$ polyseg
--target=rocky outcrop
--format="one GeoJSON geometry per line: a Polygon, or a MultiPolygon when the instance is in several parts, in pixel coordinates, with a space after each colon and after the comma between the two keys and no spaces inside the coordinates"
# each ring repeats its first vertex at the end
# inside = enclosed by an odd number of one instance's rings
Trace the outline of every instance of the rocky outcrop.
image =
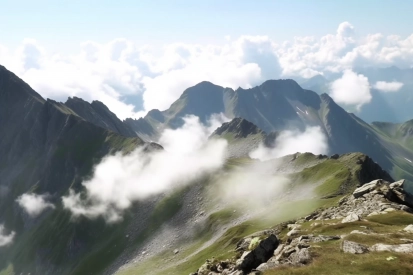
{"type": "MultiPolygon", "coordinates": [[[[404,180],[391,183],[382,179],[370,182],[358,188],[350,195],[341,199],[336,206],[317,211],[305,217],[294,222],[279,224],[268,238],[269,232],[265,231],[246,237],[238,242],[236,249],[239,253],[238,258],[222,262],[209,260],[193,275],[214,274],[235,274],[239,275],[254,274],[262,274],[257,272],[262,272],[280,267],[292,267],[310,264],[313,258],[312,248],[316,243],[343,239],[340,243],[340,248],[344,253],[359,254],[380,251],[386,251],[400,253],[413,253],[413,241],[401,238],[400,241],[409,242],[396,245],[378,243],[370,247],[353,241],[347,240],[347,236],[357,234],[361,235],[376,234],[382,236],[386,235],[367,231],[354,230],[349,234],[339,236],[331,235],[307,234],[312,230],[301,224],[304,222],[313,221],[310,227],[320,226],[328,220],[335,219],[327,225],[339,225],[343,223],[350,223],[362,220],[367,216],[385,214],[392,211],[400,210],[411,212],[411,208],[406,205],[409,201],[408,193],[403,188],[404,180]],[[284,241],[279,240],[274,234],[278,234],[286,231],[284,241]]],[[[404,228],[402,232],[413,232],[413,224],[404,228]]],[[[367,228],[365,225],[360,228],[367,228]]]]}
{"type": "Polygon", "coordinates": [[[236,268],[246,273],[250,272],[253,269],[257,267],[261,264],[267,261],[272,255],[274,251],[279,245],[279,241],[275,235],[271,234],[269,237],[261,241],[256,248],[249,252],[245,252],[242,256],[237,262],[236,268]]]}
{"type": "Polygon", "coordinates": [[[357,254],[363,254],[369,252],[369,250],[367,246],[355,242],[344,240],[341,247],[342,251],[346,253],[357,254]]]}
{"type": "Polygon", "coordinates": [[[392,183],[381,179],[377,179],[365,184],[355,190],[352,194],[340,200],[338,206],[331,207],[312,214],[306,217],[307,220],[317,220],[342,219],[342,223],[358,221],[363,217],[385,213],[396,210],[401,210],[409,212],[412,212],[413,200],[411,196],[404,190],[403,186],[404,180],[402,180],[392,183]]]}

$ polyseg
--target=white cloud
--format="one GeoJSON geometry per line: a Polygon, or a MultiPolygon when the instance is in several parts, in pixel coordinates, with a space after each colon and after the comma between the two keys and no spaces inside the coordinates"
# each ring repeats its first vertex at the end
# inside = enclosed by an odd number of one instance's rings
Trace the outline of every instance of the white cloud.
{"type": "Polygon", "coordinates": [[[274,148],[267,148],[261,144],[257,149],[250,153],[250,157],[262,160],[267,160],[272,159],[299,152],[303,153],[308,152],[315,154],[328,154],[328,143],[327,138],[322,131],[320,127],[307,127],[305,131],[301,132],[297,130],[290,130],[282,131],[278,137],[276,138],[276,142],[274,148]]]}
{"type": "Polygon", "coordinates": [[[9,234],[6,235],[5,233],[5,229],[3,225],[1,223],[0,226],[0,247],[10,245],[13,241],[15,234],[15,232],[13,231],[9,234]]]}
{"type": "Polygon", "coordinates": [[[185,89],[202,81],[210,81],[218,85],[234,88],[249,88],[269,79],[298,76],[307,78],[320,74],[339,73],[357,66],[378,66],[382,67],[394,65],[405,68],[413,67],[413,34],[405,38],[396,35],[370,34],[364,37],[358,36],[356,28],[348,22],[343,22],[337,27],[336,31],[318,38],[313,36],[295,37],[293,41],[276,41],[266,36],[243,36],[224,40],[222,45],[203,45],[175,43],[159,49],[148,46],[140,47],[125,39],[116,39],[105,44],[88,41],[81,44],[77,53],[70,55],[52,54],[38,42],[32,39],[25,39],[18,48],[12,50],[0,44],[0,62],[30,84],[37,91],[43,96],[64,102],[70,96],[78,96],[88,101],[99,100],[105,104],[122,119],[129,117],[137,118],[150,109],[165,109],[182,94],[185,89]]]}
{"type": "Polygon", "coordinates": [[[145,154],[141,147],[126,156],[119,154],[107,157],[95,167],[93,178],[82,183],[86,191],[86,199],[82,199],[80,193],[76,194],[72,190],[69,195],[62,198],[64,207],[70,210],[75,217],[81,215],[91,218],[102,216],[109,222],[115,222],[121,219],[123,210],[130,207],[133,202],[158,194],[170,191],[177,187],[186,185],[197,179],[222,167],[225,161],[226,141],[222,140],[207,140],[213,129],[202,125],[197,117],[189,116],[184,119],[185,123],[182,128],[175,130],[168,130],[161,136],[160,140],[164,141],[165,150],[145,154]]]}
{"type": "Polygon", "coordinates": [[[400,82],[392,81],[394,82],[379,81],[375,83],[376,84],[372,87],[383,92],[396,92],[402,88],[404,84],[400,82]]]}
{"type": "Polygon", "coordinates": [[[370,87],[369,83],[368,78],[361,74],[357,74],[350,70],[346,70],[341,77],[330,84],[330,95],[337,103],[347,105],[351,105],[355,106],[359,110],[365,104],[370,102],[372,98],[370,91],[370,87]]]}
{"type": "Polygon", "coordinates": [[[24,194],[22,195],[16,199],[16,201],[31,217],[35,217],[42,213],[42,212],[48,208],[54,209],[55,207],[54,205],[46,201],[48,197],[48,195],[28,194],[24,194]]]}

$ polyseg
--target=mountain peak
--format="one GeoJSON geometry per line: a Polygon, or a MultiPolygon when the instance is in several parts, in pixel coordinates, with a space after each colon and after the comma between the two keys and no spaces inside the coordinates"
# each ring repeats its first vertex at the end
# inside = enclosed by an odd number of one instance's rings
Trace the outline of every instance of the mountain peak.
{"type": "Polygon", "coordinates": [[[232,134],[236,138],[244,138],[248,136],[248,135],[252,135],[266,133],[263,131],[254,124],[245,119],[241,118],[234,118],[234,119],[221,125],[220,127],[216,129],[212,135],[216,135],[221,136],[228,133],[232,134]]]}
{"type": "Polygon", "coordinates": [[[129,125],[125,124],[112,112],[109,109],[105,104],[99,101],[93,101],[90,103],[80,98],[76,97],[69,97],[64,105],[68,107],[74,111],[77,115],[81,117],[85,120],[98,126],[112,131],[120,134],[127,137],[133,137],[137,136],[135,132],[131,129],[129,125]]]}
{"type": "Polygon", "coordinates": [[[29,96],[29,97],[33,98],[41,103],[45,103],[45,100],[26,83],[12,72],[6,69],[4,66],[0,65],[0,95],[2,94],[13,93],[12,97],[14,98],[21,97],[25,97],[29,96]]]}

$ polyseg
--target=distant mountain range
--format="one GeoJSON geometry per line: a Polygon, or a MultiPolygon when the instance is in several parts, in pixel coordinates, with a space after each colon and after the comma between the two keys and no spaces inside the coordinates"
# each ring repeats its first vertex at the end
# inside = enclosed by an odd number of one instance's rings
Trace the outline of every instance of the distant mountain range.
{"type": "MultiPolygon", "coordinates": [[[[377,127],[378,123],[368,124],[354,114],[348,113],[341,107],[327,94],[318,94],[312,91],[301,88],[294,80],[288,79],[284,80],[269,80],[258,86],[251,89],[240,89],[235,90],[218,86],[208,82],[202,82],[185,90],[181,96],[166,111],[152,110],[143,118],[136,120],[128,119],[124,121],[140,136],[148,140],[156,140],[164,128],[177,128],[183,124],[182,118],[188,115],[198,116],[205,123],[214,113],[222,113],[230,119],[241,118],[257,126],[260,131],[267,133],[278,132],[285,129],[298,129],[303,130],[308,126],[319,126],[328,138],[330,154],[341,154],[349,152],[361,152],[370,156],[395,177],[402,177],[413,181],[413,166],[409,160],[413,160],[413,148],[409,146],[411,140],[409,134],[404,135],[403,138],[384,136],[382,131],[377,127]]],[[[251,143],[256,143],[257,138],[246,147],[253,147],[251,143]]],[[[240,124],[237,119],[233,124],[240,124]]],[[[239,157],[240,152],[233,153],[239,157]]],[[[257,132],[257,130],[251,127],[252,131],[257,132]]]]}
{"type": "MultiPolygon", "coordinates": [[[[357,116],[369,123],[376,121],[380,121],[396,123],[401,123],[413,118],[413,87],[413,69],[403,69],[393,66],[385,68],[355,68],[354,71],[367,77],[370,83],[371,87],[372,98],[371,102],[363,106],[357,116]],[[404,84],[397,92],[382,92],[374,88],[374,84],[379,81],[392,82],[399,82],[404,84]]],[[[304,88],[314,91],[320,94],[330,92],[329,84],[342,76],[338,74],[333,74],[328,76],[317,75],[309,79],[297,79],[298,83],[304,88]]]]}

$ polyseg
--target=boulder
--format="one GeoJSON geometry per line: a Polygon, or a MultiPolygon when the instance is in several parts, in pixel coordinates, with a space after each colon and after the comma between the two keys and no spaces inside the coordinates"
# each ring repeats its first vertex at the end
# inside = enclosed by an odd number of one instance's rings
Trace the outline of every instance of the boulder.
{"type": "Polygon", "coordinates": [[[405,231],[411,233],[413,233],[413,225],[409,225],[403,229],[405,231]]]}
{"type": "Polygon", "coordinates": [[[274,251],[279,245],[279,240],[275,235],[271,234],[269,237],[261,241],[256,248],[246,254],[244,254],[242,258],[237,263],[237,269],[242,271],[246,273],[250,272],[252,269],[256,268],[261,264],[268,261],[273,255],[274,251]]]}
{"type": "Polygon", "coordinates": [[[358,198],[364,195],[365,194],[369,193],[383,185],[388,184],[389,184],[388,182],[381,179],[377,179],[379,180],[375,180],[369,183],[367,183],[360,187],[356,189],[353,193],[354,198],[358,198]]]}
{"type": "Polygon", "coordinates": [[[406,244],[392,245],[383,244],[379,243],[374,245],[370,248],[371,251],[375,251],[380,252],[384,251],[400,253],[413,253],[413,243],[406,244]]]}
{"type": "Polygon", "coordinates": [[[403,179],[392,183],[389,185],[390,189],[394,189],[398,188],[403,189],[405,180],[403,179]]]}
{"type": "Polygon", "coordinates": [[[358,243],[350,241],[344,240],[341,247],[342,251],[346,253],[359,254],[367,253],[369,251],[368,247],[358,243]]]}
{"type": "Polygon", "coordinates": [[[296,228],[295,228],[293,229],[287,233],[287,237],[288,236],[290,237],[299,235],[301,232],[302,231],[296,228]]]}
{"type": "Polygon", "coordinates": [[[291,254],[289,258],[290,261],[295,265],[300,265],[309,263],[311,260],[311,256],[309,250],[309,248],[304,248],[302,249],[301,249],[297,252],[291,254]]]}
{"type": "Polygon", "coordinates": [[[357,221],[361,220],[360,219],[360,218],[357,214],[353,213],[350,213],[349,215],[344,218],[341,222],[343,223],[347,223],[357,221]]]}
{"type": "Polygon", "coordinates": [[[270,261],[266,263],[262,263],[258,268],[257,266],[257,270],[264,272],[265,271],[271,269],[273,269],[279,266],[279,264],[275,262],[270,261]]]}

